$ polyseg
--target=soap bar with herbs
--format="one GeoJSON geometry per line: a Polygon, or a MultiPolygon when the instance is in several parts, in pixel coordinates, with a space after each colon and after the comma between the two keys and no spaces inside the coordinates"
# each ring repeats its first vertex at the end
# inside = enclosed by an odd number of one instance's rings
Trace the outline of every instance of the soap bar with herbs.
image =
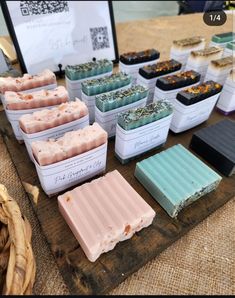
{"type": "Polygon", "coordinates": [[[206,99],[222,91],[222,85],[219,84],[213,81],[207,81],[198,85],[187,88],[181,91],[177,94],[176,99],[185,105],[189,106],[196,103],[206,99]]]}
{"type": "Polygon", "coordinates": [[[85,94],[89,96],[96,95],[114,90],[128,85],[131,83],[131,76],[122,72],[120,72],[100,78],[83,81],[81,84],[82,86],[82,90],[85,94]]]}
{"type": "Polygon", "coordinates": [[[200,36],[193,36],[195,37],[186,38],[178,40],[173,40],[173,47],[174,49],[183,50],[194,48],[199,46],[203,44],[204,46],[205,42],[205,38],[200,36]]]}
{"type": "Polygon", "coordinates": [[[79,80],[87,78],[93,76],[99,75],[110,72],[113,70],[113,62],[107,59],[100,59],[102,60],[93,61],[81,64],[75,65],[67,65],[65,68],[65,75],[71,80],[79,80]]]}
{"type": "Polygon", "coordinates": [[[167,101],[161,100],[158,101],[150,104],[149,104],[142,108],[131,109],[131,110],[123,112],[118,115],[118,124],[125,130],[131,130],[158,120],[168,116],[173,113],[173,107],[171,103],[167,101]]]}
{"type": "Polygon", "coordinates": [[[182,209],[206,194],[217,188],[222,178],[198,158],[180,144],[178,144],[167,149],[159,153],[141,161],[136,164],[135,176],[165,210],[171,217],[175,218],[182,209]]]}
{"type": "Polygon", "coordinates": [[[223,50],[223,48],[216,46],[212,46],[214,47],[210,47],[200,50],[191,51],[190,55],[187,62],[190,66],[190,63],[194,63],[193,62],[201,64],[205,63],[207,64],[212,60],[218,59],[221,58],[223,50]]]}
{"type": "Polygon", "coordinates": [[[222,71],[229,70],[229,71],[233,68],[235,60],[232,56],[228,56],[219,59],[213,60],[211,61],[209,66],[209,70],[213,73],[213,71],[222,71]]]}
{"type": "Polygon", "coordinates": [[[172,90],[188,86],[189,85],[191,85],[200,81],[200,74],[197,72],[193,70],[189,70],[189,71],[180,72],[176,74],[172,75],[169,75],[158,79],[156,83],[156,87],[157,87],[160,89],[165,91],[172,90]]]}
{"type": "Polygon", "coordinates": [[[99,110],[103,112],[105,112],[127,105],[133,103],[146,97],[147,97],[148,89],[141,85],[136,85],[127,89],[109,92],[104,94],[98,95],[96,97],[96,105],[99,110]]]}
{"type": "Polygon", "coordinates": [[[143,77],[147,79],[150,79],[158,77],[164,75],[180,70],[182,65],[181,63],[173,59],[169,59],[171,60],[162,61],[154,64],[147,65],[139,69],[139,74],[143,77]]]}
{"type": "Polygon", "coordinates": [[[219,171],[226,176],[230,176],[235,173],[235,122],[227,119],[224,119],[212,125],[197,131],[193,135],[190,146],[194,151],[208,162],[219,171]]]}
{"type": "Polygon", "coordinates": [[[149,49],[142,51],[138,52],[132,51],[134,52],[128,52],[121,55],[120,56],[120,62],[125,63],[123,64],[131,65],[135,64],[142,63],[158,59],[160,55],[160,54],[157,50],[153,49],[149,49]]]}

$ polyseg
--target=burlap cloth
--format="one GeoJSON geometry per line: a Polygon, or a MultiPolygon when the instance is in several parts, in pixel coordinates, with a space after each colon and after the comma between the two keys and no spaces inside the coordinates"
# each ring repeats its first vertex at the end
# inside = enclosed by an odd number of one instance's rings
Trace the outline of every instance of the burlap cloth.
{"type": "MultiPolygon", "coordinates": [[[[235,202],[235,198],[215,212],[183,237],[172,245],[157,257],[127,279],[109,294],[198,294],[229,294],[235,294],[235,202]]],[[[0,183],[5,184],[12,196],[16,198],[23,212],[31,222],[33,233],[32,243],[37,265],[37,274],[34,289],[34,294],[70,294],[59,271],[56,263],[43,234],[40,225],[27,196],[1,137],[0,138],[0,183]]],[[[164,59],[169,53],[169,48],[171,41],[176,35],[161,34],[161,39],[154,35],[154,30],[160,34],[162,29],[171,27],[171,32],[176,34],[180,37],[184,35],[184,31],[190,26],[190,30],[197,34],[203,31],[203,35],[211,36],[215,32],[215,28],[205,28],[200,18],[197,25],[192,28],[189,24],[196,20],[197,15],[180,17],[181,26],[174,28],[174,22],[179,21],[177,17],[141,22],[132,22],[128,24],[120,24],[117,28],[120,52],[134,48],[147,48],[151,37],[151,47],[162,48],[159,43],[164,43],[166,51],[160,53],[164,59]],[[140,30],[144,40],[142,45],[135,45],[135,39],[125,38],[131,34],[136,38],[135,30],[140,30]]],[[[218,31],[232,31],[231,21],[227,28],[218,31]]]]}

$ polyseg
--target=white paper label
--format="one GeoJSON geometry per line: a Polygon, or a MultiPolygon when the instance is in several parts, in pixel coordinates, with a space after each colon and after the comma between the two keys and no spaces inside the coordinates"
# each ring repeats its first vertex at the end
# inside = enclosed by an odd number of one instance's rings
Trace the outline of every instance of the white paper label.
{"type": "Polygon", "coordinates": [[[106,166],[107,146],[107,142],[106,144],[82,154],[59,163],[44,167],[39,167],[37,164],[36,167],[41,184],[44,190],[48,194],[52,194],[58,192],[92,177],[105,170],[106,166]]]}
{"type": "Polygon", "coordinates": [[[203,122],[208,119],[216,102],[218,98],[219,94],[217,94],[205,100],[190,106],[185,106],[178,103],[179,102],[175,100],[173,101],[174,109],[173,118],[171,124],[170,129],[175,132],[180,132],[193,127],[203,122]]]}
{"type": "Polygon", "coordinates": [[[167,137],[172,117],[172,114],[170,116],[138,128],[133,130],[133,134],[128,135],[128,137],[124,135],[123,131],[120,130],[118,125],[117,127],[115,143],[115,151],[122,159],[126,159],[137,155],[149,150],[150,149],[158,146],[164,143],[167,137]]]}

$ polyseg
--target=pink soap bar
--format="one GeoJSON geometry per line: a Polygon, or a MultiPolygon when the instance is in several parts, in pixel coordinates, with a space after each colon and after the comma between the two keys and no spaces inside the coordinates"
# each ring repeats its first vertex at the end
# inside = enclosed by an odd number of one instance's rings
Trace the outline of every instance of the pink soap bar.
{"type": "Polygon", "coordinates": [[[112,250],[119,241],[123,241],[132,237],[134,233],[151,224],[156,213],[132,187],[116,169],[102,177],[94,180],[90,183],[86,183],[58,197],[59,210],[69,226],[82,248],[88,259],[93,262],[103,253],[112,250]]]}
{"type": "Polygon", "coordinates": [[[76,101],[72,101],[67,103],[63,103],[55,108],[49,109],[45,109],[29,114],[22,115],[19,120],[19,124],[21,128],[25,133],[30,134],[46,130],[67,123],[80,119],[88,114],[88,109],[85,103],[77,99],[76,101]]]}
{"type": "Polygon", "coordinates": [[[51,106],[60,104],[68,101],[69,97],[68,92],[65,87],[61,86],[58,87],[52,90],[45,90],[45,89],[37,91],[30,93],[26,93],[10,91],[6,91],[4,97],[5,95],[5,99],[6,105],[8,110],[21,110],[38,108],[51,106]]]}
{"type": "Polygon", "coordinates": [[[23,77],[13,78],[15,77],[0,77],[0,93],[4,94],[7,91],[13,91],[18,92],[27,90],[44,86],[57,83],[56,82],[56,77],[54,73],[48,69],[45,69],[45,70],[37,75],[24,74],[23,77]]]}
{"type": "Polygon", "coordinates": [[[32,142],[31,145],[34,156],[39,164],[42,166],[52,164],[72,157],[88,151],[100,146],[107,142],[107,132],[97,123],[93,123],[93,125],[87,126],[85,128],[74,131],[67,132],[61,137],[57,139],[52,139],[32,142]]]}

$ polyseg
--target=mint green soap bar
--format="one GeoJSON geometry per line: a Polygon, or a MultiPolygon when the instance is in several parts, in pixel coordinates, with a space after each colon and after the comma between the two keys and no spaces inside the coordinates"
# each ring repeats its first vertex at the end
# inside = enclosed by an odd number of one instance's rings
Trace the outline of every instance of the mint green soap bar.
{"type": "Polygon", "coordinates": [[[67,65],[65,68],[65,73],[67,77],[71,80],[79,80],[87,78],[93,76],[104,74],[112,71],[113,69],[113,62],[107,59],[100,59],[102,60],[92,61],[86,63],[74,65],[67,65]]]}
{"type": "Polygon", "coordinates": [[[172,104],[168,101],[164,100],[159,100],[159,101],[152,103],[149,104],[144,107],[140,108],[131,109],[127,111],[119,113],[118,118],[118,123],[123,129],[127,131],[128,130],[134,129],[153,122],[161,119],[168,116],[173,113],[173,108],[172,104]]]}
{"type": "Polygon", "coordinates": [[[178,213],[185,207],[201,197],[217,188],[222,178],[215,172],[183,146],[180,144],[173,146],[136,164],[135,176],[140,182],[173,219],[177,217],[178,213]]]}
{"type": "Polygon", "coordinates": [[[82,87],[82,91],[87,95],[89,96],[96,95],[114,90],[128,85],[131,83],[131,76],[128,74],[121,72],[95,79],[87,80],[81,83],[82,87]]]}
{"type": "Polygon", "coordinates": [[[235,34],[232,32],[228,32],[224,33],[218,34],[213,35],[211,40],[216,43],[224,43],[232,41],[235,37],[235,34]]]}
{"type": "Polygon", "coordinates": [[[136,85],[127,89],[115,91],[112,91],[104,94],[98,95],[96,97],[96,105],[99,110],[103,112],[105,112],[127,105],[133,103],[146,97],[148,93],[148,89],[145,87],[141,85],[136,85]]]}
{"type": "Polygon", "coordinates": [[[226,44],[226,48],[231,50],[235,50],[235,41],[232,41],[226,44]]]}

